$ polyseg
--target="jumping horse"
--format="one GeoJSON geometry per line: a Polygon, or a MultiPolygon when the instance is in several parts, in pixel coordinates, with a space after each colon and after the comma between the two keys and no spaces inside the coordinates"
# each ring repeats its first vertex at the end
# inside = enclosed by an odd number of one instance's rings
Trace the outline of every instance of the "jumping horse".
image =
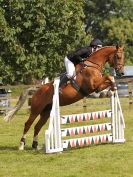
{"type": "MultiPolygon", "coordinates": [[[[109,87],[112,91],[116,89],[116,85],[113,77],[109,76],[103,75],[103,69],[105,65],[105,63],[109,63],[109,65],[115,69],[116,73],[117,76],[121,77],[124,73],[124,51],[123,46],[107,46],[102,48],[90,55],[87,59],[75,66],[76,68],[76,84],[80,87],[79,91],[77,91],[70,82],[67,84],[61,86],[60,90],[59,98],[60,106],[63,106],[71,104],[78,101],[84,97],[92,93],[93,92],[99,92],[109,87]]],[[[53,81],[50,81],[52,82],[43,85],[35,92],[32,98],[31,105],[31,112],[29,117],[25,124],[22,137],[21,137],[19,149],[22,150],[24,149],[26,135],[32,124],[36,118],[40,115],[40,118],[34,128],[34,134],[32,146],[33,148],[37,149],[38,145],[38,134],[43,125],[45,124],[49,117],[52,106],[53,93],[54,93],[53,81]]],[[[25,101],[28,94],[30,90],[30,88],[28,89],[23,91],[23,92],[20,96],[18,101],[16,105],[12,110],[8,112],[5,118],[5,121],[10,121],[13,117],[16,112],[20,109],[25,101]]]]}

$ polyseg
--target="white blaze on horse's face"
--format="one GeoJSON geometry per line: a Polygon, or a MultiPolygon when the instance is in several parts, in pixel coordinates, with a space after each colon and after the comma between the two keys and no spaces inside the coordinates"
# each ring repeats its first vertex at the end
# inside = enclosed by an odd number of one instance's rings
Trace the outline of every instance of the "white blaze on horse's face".
{"type": "Polygon", "coordinates": [[[124,46],[120,47],[116,46],[116,58],[115,63],[116,67],[115,65],[116,74],[120,75],[124,75],[124,51],[123,53],[124,46]]]}

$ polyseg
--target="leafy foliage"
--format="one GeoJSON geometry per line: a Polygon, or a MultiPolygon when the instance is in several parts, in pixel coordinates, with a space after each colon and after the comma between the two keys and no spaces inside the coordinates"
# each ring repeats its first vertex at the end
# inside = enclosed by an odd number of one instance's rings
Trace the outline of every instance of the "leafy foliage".
{"type": "Polygon", "coordinates": [[[87,26],[86,27],[86,31],[91,34],[95,37],[102,39],[105,45],[110,45],[119,43],[120,44],[125,44],[125,49],[126,47],[125,53],[126,63],[129,64],[133,64],[132,51],[133,42],[132,44],[133,35],[133,29],[132,31],[133,25],[133,18],[132,14],[133,8],[133,4],[132,0],[122,0],[124,1],[118,0],[105,0],[107,1],[101,0],[102,1],[97,0],[93,1],[89,0],[86,0],[85,6],[84,8],[86,19],[87,26]]]}
{"type": "Polygon", "coordinates": [[[0,50],[1,50],[0,57],[0,75],[5,83],[15,83],[17,82],[30,83],[36,79],[41,79],[44,75],[44,77],[48,76],[52,78],[65,70],[64,65],[64,57],[68,52],[84,45],[88,45],[90,40],[94,37],[100,38],[105,44],[105,45],[117,43],[122,43],[126,44],[126,56],[128,64],[132,64],[132,43],[133,33],[132,29],[133,25],[132,13],[133,7],[131,0],[100,0],[102,1],[97,0],[93,1],[87,0],[83,1],[81,0],[77,1],[69,0],[37,0],[0,0],[0,43],[1,41],[0,50]]]}

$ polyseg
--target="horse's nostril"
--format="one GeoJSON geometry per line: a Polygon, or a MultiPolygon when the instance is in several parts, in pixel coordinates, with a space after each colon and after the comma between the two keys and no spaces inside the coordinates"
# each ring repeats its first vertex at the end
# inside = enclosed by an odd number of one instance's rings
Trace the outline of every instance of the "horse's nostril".
{"type": "Polygon", "coordinates": [[[117,70],[116,71],[116,75],[117,77],[121,77],[124,76],[124,72],[122,70],[121,72],[117,70]]]}

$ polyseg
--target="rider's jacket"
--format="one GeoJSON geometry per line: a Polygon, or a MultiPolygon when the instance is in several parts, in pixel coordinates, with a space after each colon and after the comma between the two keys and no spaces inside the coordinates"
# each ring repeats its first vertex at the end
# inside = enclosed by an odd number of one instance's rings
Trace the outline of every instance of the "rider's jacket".
{"type": "Polygon", "coordinates": [[[92,52],[92,47],[88,46],[84,46],[86,47],[83,47],[79,49],[77,49],[77,50],[72,52],[67,55],[67,57],[70,61],[76,65],[77,64],[84,60],[88,57],[89,57],[89,56],[92,52]]]}

